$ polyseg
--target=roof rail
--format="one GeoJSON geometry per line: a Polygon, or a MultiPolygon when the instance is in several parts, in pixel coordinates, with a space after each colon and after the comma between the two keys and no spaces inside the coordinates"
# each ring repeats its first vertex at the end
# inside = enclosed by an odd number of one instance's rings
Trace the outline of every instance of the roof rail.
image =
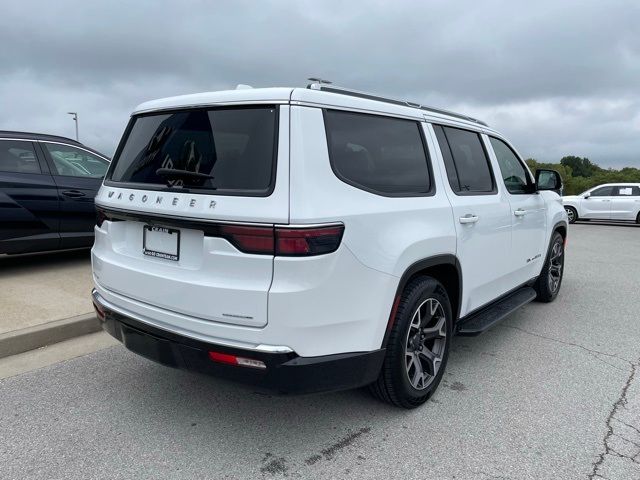
{"type": "Polygon", "coordinates": [[[487,123],[476,118],[442,109],[427,106],[416,103],[379,96],[359,91],[333,86],[329,86],[327,81],[323,81],[312,83],[306,86],[310,89],[346,95],[361,98],[379,101],[396,105],[406,106],[419,109],[425,111],[449,116],[479,124],[479,125],[488,126],[487,123]]]}
{"type": "Polygon", "coordinates": [[[31,139],[35,139],[39,137],[43,138],[52,139],[57,139],[62,140],[76,144],[83,145],[78,141],[71,138],[58,135],[51,134],[47,134],[35,132],[18,131],[10,130],[0,130],[0,136],[7,137],[26,138],[31,139]]]}

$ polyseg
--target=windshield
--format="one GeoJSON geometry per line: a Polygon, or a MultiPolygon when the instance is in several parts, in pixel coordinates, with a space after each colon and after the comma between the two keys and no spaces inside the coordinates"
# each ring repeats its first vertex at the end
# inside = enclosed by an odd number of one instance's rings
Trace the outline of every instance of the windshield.
{"type": "Polygon", "coordinates": [[[274,174],[277,125],[277,109],[273,106],[185,110],[175,112],[136,116],[132,120],[119,153],[114,160],[108,179],[113,183],[146,184],[150,186],[172,186],[214,190],[218,193],[232,194],[267,195],[272,190],[274,174]],[[159,169],[179,170],[210,175],[214,178],[199,178],[187,175],[167,175],[165,170],[157,173],[159,169]]]}

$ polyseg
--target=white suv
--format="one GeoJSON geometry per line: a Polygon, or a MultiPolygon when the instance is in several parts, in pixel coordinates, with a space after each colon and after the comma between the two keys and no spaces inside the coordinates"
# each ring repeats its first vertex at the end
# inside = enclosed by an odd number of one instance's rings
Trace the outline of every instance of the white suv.
{"type": "Polygon", "coordinates": [[[422,404],[435,391],[444,371],[453,334],[477,335],[534,298],[547,302],[556,298],[562,279],[567,217],[558,194],[561,179],[555,171],[539,171],[535,180],[518,154],[501,135],[478,120],[448,112],[313,83],[307,88],[242,89],[169,98],[145,103],[135,110],[96,200],[98,215],[92,259],[95,288],[92,299],[105,329],[130,350],[167,365],[209,373],[292,394],[367,386],[381,399],[407,409],[422,404]]]}
{"type": "Polygon", "coordinates": [[[568,215],[569,222],[573,223],[579,219],[621,220],[634,221],[640,224],[640,183],[618,183],[600,185],[575,196],[563,196],[563,203],[568,215]]]}

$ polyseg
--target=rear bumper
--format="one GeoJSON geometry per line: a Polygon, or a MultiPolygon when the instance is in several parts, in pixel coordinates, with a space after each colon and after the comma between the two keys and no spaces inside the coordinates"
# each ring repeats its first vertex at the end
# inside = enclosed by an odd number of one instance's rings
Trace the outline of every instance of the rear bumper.
{"type": "Polygon", "coordinates": [[[238,348],[204,342],[151,326],[112,310],[100,303],[99,298],[94,292],[93,301],[100,306],[101,314],[98,315],[104,329],[131,351],[154,361],[171,367],[194,371],[252,385],[259,388],[280,393],[297,394],[348,389],[363,386],[375,381],[381,368],[385,353],[384,349],[367,352],[347,353],[314,357],[300,357],[295,352],[281,353],[272,353],[238,348]],[[208,355],[210,351],[262,361],[266,367],[262,369],[218,363],[211,360],[208,355]]]}

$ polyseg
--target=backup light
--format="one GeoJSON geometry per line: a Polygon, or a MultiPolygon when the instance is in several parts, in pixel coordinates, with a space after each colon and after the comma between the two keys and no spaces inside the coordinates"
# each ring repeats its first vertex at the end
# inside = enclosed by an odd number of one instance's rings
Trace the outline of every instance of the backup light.
{"type": "Polygon", "coordinates": [[[267,369],[266,365],[262,361],[248,358],[244,357],[240,357],[233,355],[221,353],[219,352],[209,351],[208,355],[211,360],[218,363],[261,369],[267,369]]]}

